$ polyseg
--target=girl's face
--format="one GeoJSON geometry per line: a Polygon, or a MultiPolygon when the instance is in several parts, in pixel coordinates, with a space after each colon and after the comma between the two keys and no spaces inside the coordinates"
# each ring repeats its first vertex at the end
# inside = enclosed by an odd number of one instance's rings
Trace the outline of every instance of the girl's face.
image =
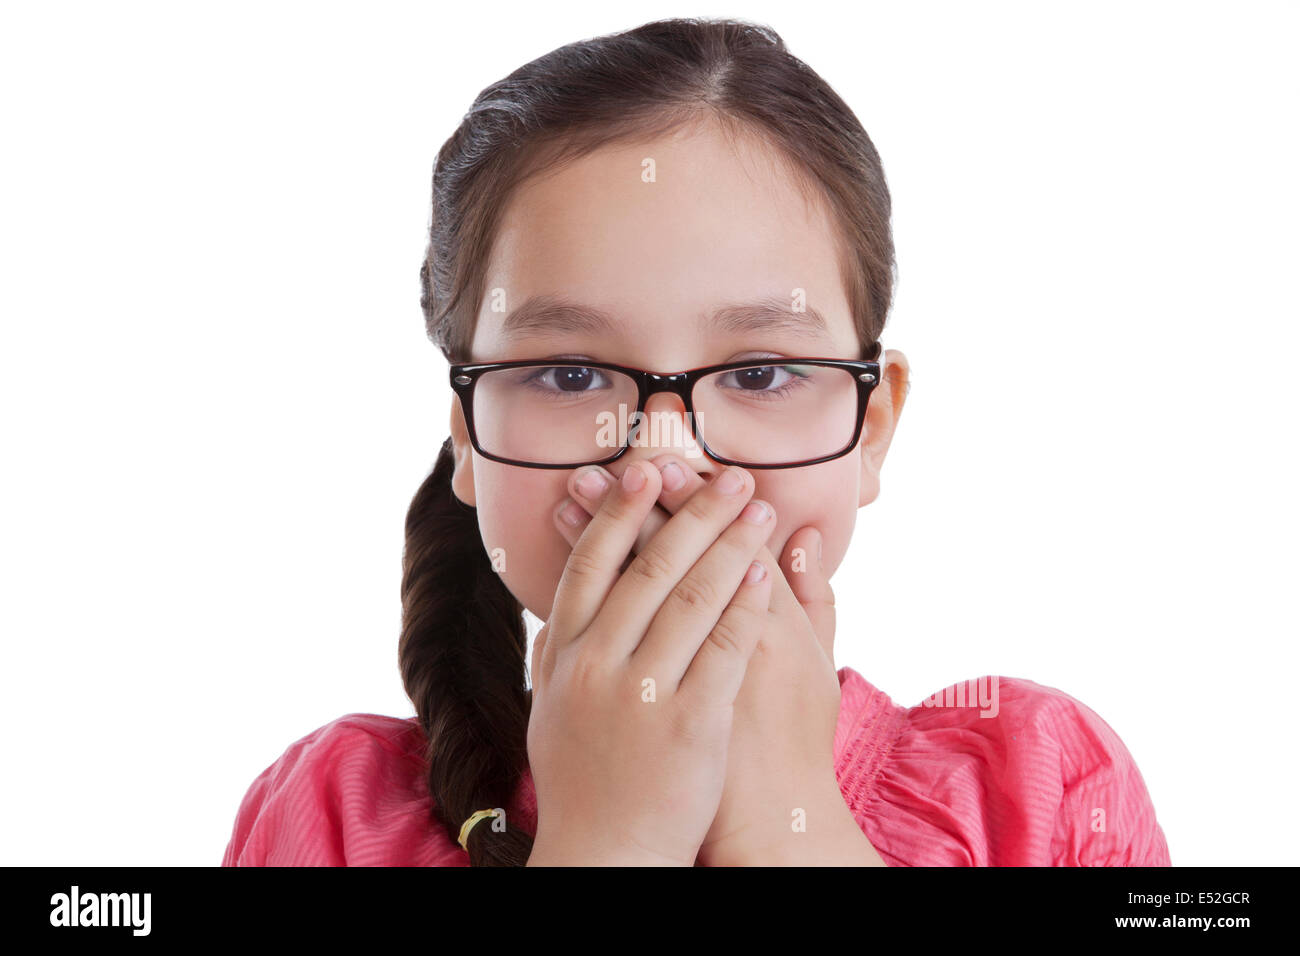
{"type": "MultiPolygon", "coordinates": [[[[748,358],[799,357],[860,358],[860,346],[843,289],[832,221],[819,204],[808,203],[765,146],[748,138],[735,145],[714,126],[702,126],[672,136],[600,149],[520,186],[505,210],[486,273],[486,290],[471,348],[473,362],[580,357],[664,373],[748,358]],[[804,332],[774,328],[745,332],[712,330],[701,322],[718,307],[770,298],[791,303],[793,289],[804,289],[807,307],[821,313],[829,328],[804,332]],[[532,296],[554,296],[609,312],[619,319],[613,333],[600,335],[534,327],[507,335],[507,316],[532,296]],[[491,290],[504,290],[504,310],[494,311],[491,290]],[[654,181],[643,181],[644,159],[654,160],[654,181]]],[[[557,505],[567,498],[572,470],[527,468],[492,462],[472,450],[459,401],[452,400],[452,427],[456,458],[453,493],[476,509],[486,551],[504,550],[503,580],[519,601],[541,620],[547,620],[571,548],[553,521],[557,505]]],[[[792,469],[752,469],[757,496],[773,504],[777,518],[767,547],[779,561],[787,540],[802,527],[813,525],[822,534],[824,568],[832,574],[848,548],[858,508],[874,500],[879,490],[879,473],[906,392],[907,364],[901,353],[890,349],[881,356],[882,381],[872,393],[858,449],[833,461],[792,469]]],[[[634,446],[604,468],[617,479],[631,462],[673,452],[706,478],[723,468],[695,446],[683,449],[672,437],[691,434],[679,397],[663,392],[652,396],[644,412],[681,414],[683,428],[657,428],[658,445],[634,446]]],[[[791,310],[791,317],[806,321],[808,313],[791,310]]]]}

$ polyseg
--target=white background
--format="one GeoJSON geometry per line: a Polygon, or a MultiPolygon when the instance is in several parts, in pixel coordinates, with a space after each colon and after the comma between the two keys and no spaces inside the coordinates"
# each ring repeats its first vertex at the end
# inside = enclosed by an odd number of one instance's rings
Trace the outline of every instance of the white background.
{"type": "Polygon", "coordinates": [[[295,739],[348,712],[411,715],[396,661],[404,513],[448,431],[446,363],[425,336],[418,301],[433,156],[482,87],[561,44],[672,15],[732,15],[771,24],[853,107],[881,153],[893,196],[900,284],[883,343],[908,355],[914,379],[877,502],[861,515],[851,552],[833,581],[840,601],[836,657],[906,706],[955,681],[996,673],[1060,688],[1095,709],[1123,738],[1146,780],[1176,864],[1294,864],[1297,472],[1298,292],[1297,5],[1285,3],[1091,3],[416,4],[153,3],[6,5],[0,17],[0,386],[4,458],[0,508],[3,746],[0,863],[63,865],[218,864],[247,785],[295,739]]]}

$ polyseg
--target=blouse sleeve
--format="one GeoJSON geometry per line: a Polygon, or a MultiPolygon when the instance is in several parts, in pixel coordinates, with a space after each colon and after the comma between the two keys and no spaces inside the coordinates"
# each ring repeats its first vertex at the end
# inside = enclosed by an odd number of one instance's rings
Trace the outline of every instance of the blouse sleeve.
{"type": "Polygon", "coordinates": [[[1145,783],[1130,753],[1113,729],[1094,711],[1062,691],[1023,679],[988,677],[947,688],[920,705],[904,710],[897,735],[863,809],[880,822],[876,831],[888,861],[915,865],[1074,866],[1170,866],[1169,852],[1145,783]],[[975,685],[982,682],[993,692],[977,707],[975,685]]]}
{"type": "Polygon", "coordinates": [[[323,763],[331,753],[346,747],[349,732],[343,717],[314,731],[290,745],[278,759],[257,776],[248,789],[238,809],[231,839],[225,851],[221,866],[317,866],[345,865],[342,850],[333,837],[338,827],[330,827],[331,803],[326,785],[323,763]]]}
{"type": "Polygon", "coordinates": [[[252,782],[238,809],[232,835],[223,857],[223,866],[352,866],[465,865],[468,858],[446,835],[428,824],[433,805],[428,796],[421,753],[423,738],[412,720],[356,712],[338,718],[295,742],[252,782]]]}
{"type": "Polygon", "coordinates": [[[1060,743],[1062,782],[1062,795],[1051,846],[1052,864],[1060,866],[1171,866],[1166,840],[1144,781],[1135,761],[1115,731],[1095,712],[1077,700],[1058,691],[1048,698],[1033,726],[1036,733],[1056,736],[1060,743]]]}

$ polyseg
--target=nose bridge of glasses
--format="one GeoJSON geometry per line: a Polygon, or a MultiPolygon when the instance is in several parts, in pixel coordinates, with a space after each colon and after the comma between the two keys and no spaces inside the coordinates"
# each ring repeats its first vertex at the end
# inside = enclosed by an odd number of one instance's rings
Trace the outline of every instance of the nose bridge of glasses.
{"type": "Polygon", "coordinates": [[[630,443],[634,447],[640,448],[649,456],[668,451],[690,460],[700,456],[687,410],[689,393],[688,378],[685,374],[661,375],[650,373],[647,378],[646,395],[642,415],[630,443]]]}
{"type": "Polygon", "coordinates": [[[684,373],[669,375],[662,375],[654,373],[646,373],[646,397],[645,406],[648,412],[653,402],[657,407],[672,408],[680,406],[683,411],[689,406],[690,387],[688,383],[688,376],[684,373]],[[667,395],[675,396],[678,401],[674,402],[671,398],[660,398],[667,395]]]}

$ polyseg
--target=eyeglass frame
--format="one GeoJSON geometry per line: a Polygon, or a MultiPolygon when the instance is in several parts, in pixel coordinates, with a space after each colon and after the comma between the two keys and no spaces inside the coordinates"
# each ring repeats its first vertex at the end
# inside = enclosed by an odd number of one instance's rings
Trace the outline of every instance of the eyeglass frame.
{"type": "MultiPolygon", "coordinates": [[[[520,467],[556,470],[611,464],[634,446],[627,440],[611,455],[602,459],[572,463],[544,463],[519,461],[488,453],[480,446],[473,420],[473,394],[480,377],[489,371],[530,366],[604,369],[622,373],[632,378],[638,386],[638,405],[634,415],[643,418],[648,398],[659,392],[670,392],[679,396],[687,414],[694,440],[712,460],[725,465],[764,470],[803,467],[834,460],[850,453],[858,442],[863,428],[870,395],[880,380],[880,362],[811,357],[774,356],[764,359],[750,359],[700,367],[671,374],[661,374],[610,363],[580,360],[532,359],[493,363],[452,364],[449,370],[450,384],[460,401],[472,446],[485,459],[520,467]],[[716,456],[700,436],[691,396],[696,383],[705,376],[724,371],[768,365],[812,365],[850,369],[853,373],[858,399],[853,436],[843,450],[830,455],[791,463],[773,464],[752,464],[716,456]]],[[[873,360],[881,355],[881,344],[876,342],[872,351],[873,360]]]]}

